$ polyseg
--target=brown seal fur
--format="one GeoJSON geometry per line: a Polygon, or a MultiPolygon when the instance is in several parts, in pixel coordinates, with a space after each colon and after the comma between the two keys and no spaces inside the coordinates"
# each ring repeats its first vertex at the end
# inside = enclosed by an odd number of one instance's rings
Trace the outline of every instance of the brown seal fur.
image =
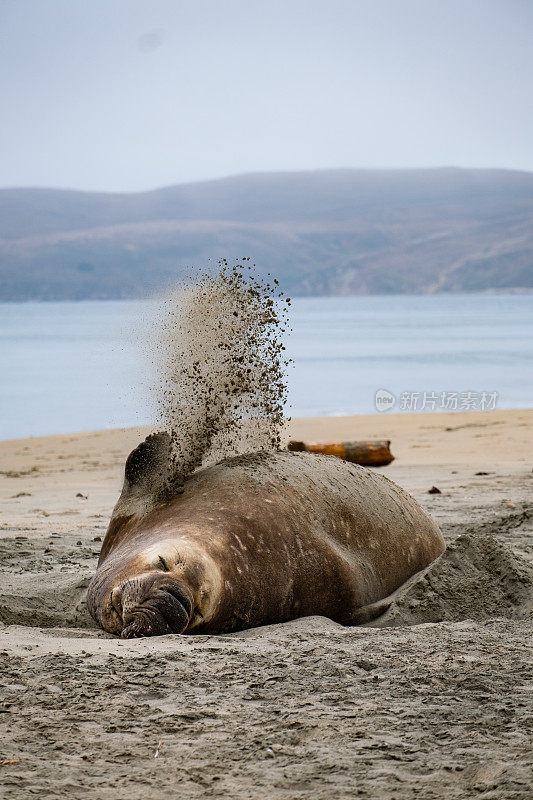
{"type": "Polygon", "coordinates": [[[286,621],[305,615],[323,615],[343,624],[357,624],[378,615],[388,606],[378,603],[438,557],[446,549],[438,527],[412,497],[383,475],[333,457],[287,452],[265,453],[236,457],[195,472],[180,491],[168,497],[158,491],[165,468],[169,470],[168,441],[163,433],[150,437],[128,457],[124,488],[116,506],[101,551],[98,569],[88,588],[89,611],[105,630],[127,637],[172,633],[221,633],[286,621]]]}

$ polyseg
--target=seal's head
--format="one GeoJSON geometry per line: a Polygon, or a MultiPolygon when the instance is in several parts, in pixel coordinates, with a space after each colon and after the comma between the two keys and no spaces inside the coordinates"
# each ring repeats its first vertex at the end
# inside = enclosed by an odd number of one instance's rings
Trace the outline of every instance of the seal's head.
{"type": "Polygon", "coordinates": [[[106,631],[127,638],[134,638],[184,632],[188,626],[193,613],[194,601],[189,589],[169,571],[152,566],[138,554],[128,558],[121,549],[116,558],[111,557],[93,578],[88,589],[88,603],[91,614],[106,631]]]}
{"type": "Polygon", "coordinates": [[[165,552],[164,546],[144,546],[142,542],[143,523],[148,514],[164,504],[171,494],[180,491],[172,483],[172,464],[170,452],[170,437],[165,432],[150,436],[130,454],[126,462],[124,485],[119,499],[116,505],[103,543],[99,561],[99,567],[88,588],[89,611],[105,630],[129,638],[184,632],[192,615],[193,601],[191,594],[171,572],[174,558],[172,552],[165,552]]]}

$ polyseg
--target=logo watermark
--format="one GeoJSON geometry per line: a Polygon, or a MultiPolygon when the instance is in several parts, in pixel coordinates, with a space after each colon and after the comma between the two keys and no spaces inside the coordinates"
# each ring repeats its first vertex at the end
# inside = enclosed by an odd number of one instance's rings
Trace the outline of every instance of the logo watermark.
{"type": "Polygon", "coordinates": [[[388,390],[382,388],[376,391],[374,400],[376,410],[381,413],[389,411],[396,407],[399,411],[479,411],[494,410],[497,405],[499,393],[495,391],[402,391],[398,397],[388,390]]]}
{"type": "Polygon", "coordinates": [[[396,398],[394,394],[387,390],[383,389],[379,389],[375,394],[375,405],[376,409],[380,412],[385,412],[393,408],[396,402],[396,398]]]}

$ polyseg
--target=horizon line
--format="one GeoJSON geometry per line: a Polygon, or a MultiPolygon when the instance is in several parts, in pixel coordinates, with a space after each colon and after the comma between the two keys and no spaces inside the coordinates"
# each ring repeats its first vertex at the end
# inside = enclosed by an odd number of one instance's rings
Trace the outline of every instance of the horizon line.
{"type": "Polygon", "coordinates": [[[256,170],[239,173],[232,173],[217,177],[203,179],[182,181],[159,185],[148,189],[130,190],[83,189],[68,186],[32,185],[14,185],[0,186],[0,192],[21,191],[59,192],[100,195],[115,195],[119,196],[149,194],[174,188],[214,183],[243,178],[262,176],[297,175],[315,173],[331,173],[352,172],[367,173],[388,172],[392,173],[436,172],[452,171],[463,172],[502,172],[529,175],[533,175],[533,170],[504,167],[469,167],[453,165],[442,165],[438,166],[404,167],[327,167],[291,169],[256,170]]]}

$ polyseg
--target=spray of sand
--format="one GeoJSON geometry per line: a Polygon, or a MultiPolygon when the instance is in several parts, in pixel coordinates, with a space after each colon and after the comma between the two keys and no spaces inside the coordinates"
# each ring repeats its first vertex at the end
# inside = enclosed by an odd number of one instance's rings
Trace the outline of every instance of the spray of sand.
{"type": "Polygon", "coordinates": [[[215,274],[203,274],[187,281],[166,296],[159,322],[158,345],[158,404],[162,426],[171,435],[172,485],[179,485],[200,465],[214,462],[234,454],[279,449],[283,422],[283,408],[287,395],[286,373],[289,362],[284,353],[283,336],[288,329],[288,308],[291,298],[284,298],[276,279],[270,283],[256,277],[248,258],[231,267],[226,260],[219,261],[215,274]]]}

